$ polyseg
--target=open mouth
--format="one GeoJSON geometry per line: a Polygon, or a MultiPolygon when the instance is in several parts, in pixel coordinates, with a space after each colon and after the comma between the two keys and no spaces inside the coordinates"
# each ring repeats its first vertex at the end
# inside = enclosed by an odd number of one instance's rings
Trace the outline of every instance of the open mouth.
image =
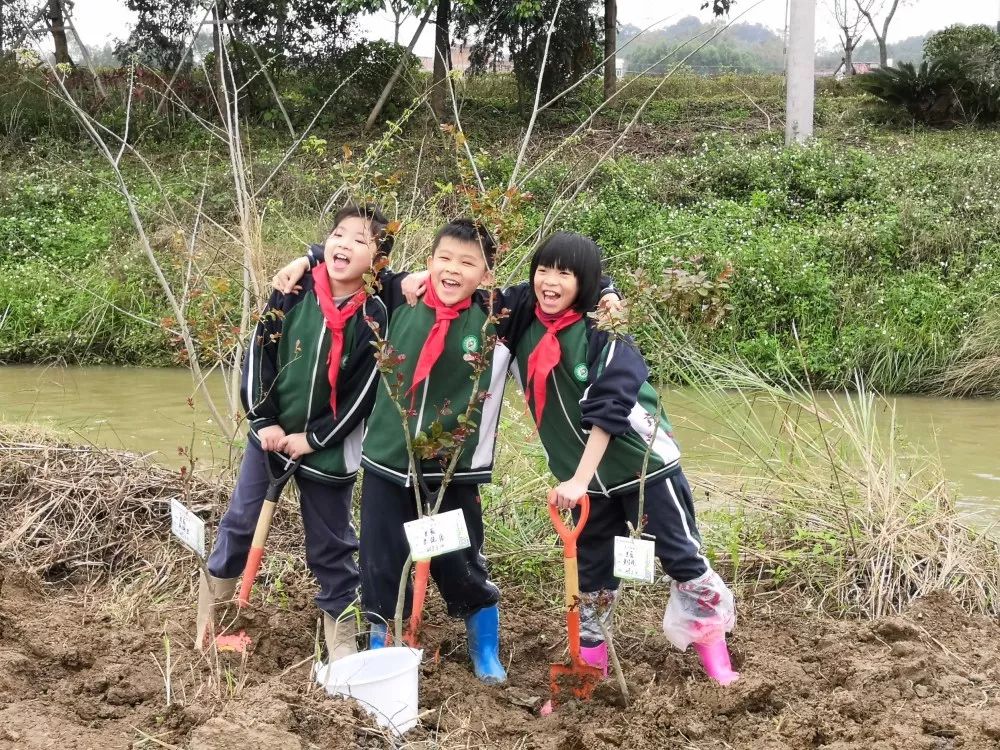
{"type": "Polygon", "coordinates": [[[542,300],[546,302],[556,302],[561,298],[561,294],[553,291],[547,290],[542,291],[542,300]]]}
{"type": "Polygon", "coordinates": [[[350,262],[350,258],[346,255],[342,253],[335,253],[332,258],[333,267],[337,270],[341,270],[346,269],[350,262]]]}
{"type": "Polygon", "coordinates": [[[457,281],[452,279],[442,279],[441,284],[443,288],[451,290],[458,290],[461,288],[461,284],[457,281]]]}

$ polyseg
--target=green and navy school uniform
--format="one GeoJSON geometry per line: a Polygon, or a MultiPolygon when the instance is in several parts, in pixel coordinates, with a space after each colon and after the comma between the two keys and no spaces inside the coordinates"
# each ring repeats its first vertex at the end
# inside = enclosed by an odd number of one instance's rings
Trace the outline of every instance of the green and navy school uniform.
{"type": "Polygon", "coordinates": [[[336,619],[355,602],[360,578],[354,557],[359,547],[351,515],[353,485],[359,466],[364,425],[375,399],[378,377],[373,356],[372,333],[366,318],[385,326],[387,318],[383,301],[369,297],[345,326],[341,365],[337,382],[337,414],[331,409],[327,364],[331,338],[309,274],[301,281],[302,289],[298,294],[273,293],[251,337],[243,365],[241,393],[249,424],[249,438],[234,491],[217,531],[207,566],[213,576],[225,579],[237,578],[244,567],[269,483],[268,463],[279,473],[292,463],[288,457],[262,451],[257,433],[266,426],[280,425],[287,434],[304,432],[314,452],[305,456],[295,475],[304,530],[306,561],[319,586],[315,604],[336,619]]]}
{"type": "MultiPolygon", "coordinates": [[[[591,501],[591,514],[578,542],[581,591],[588,592],[617,588],[618,582],[613,573],[613,537],[627,535],[629,522],[637,524],[640,485],[645,462],[644,530],[655,536],[656,552],[667,573],[680,582],[694,579],[708,570],[708,561],[702,556],[690,488],[680,466],[680,451],[665,411],[658,405],[657,391],[649,382],[649,369],[633,340],[598,330],[593,320],[586,317],[557,333],[562,358],[549,375],[544,412],[538,431],[552,474],[561,482],[575,475],[591,429],[598,426],[612,437],[588,490],[591,501]]],[[[527,360],[547,330],[536,318],[516,342],[515,376],[521,385],[527,381],[527,360]]],[[[529,407],[535,417],[535,404],[529,399],[529,407]]]]}
{"type": "Polygon", "coordinates": [[[381,299],[370,296],[345,326],[342,357],[337,386],[337,414],[331,408],[327,366],[331,337],[316,295],[310,273],[301,280],[302,290],[297,294],[273,293],[257,325],[245,359],[242,382],[242,397],[250,428],[250,440],[259,447],[258,432],[266,426],[279,424],[287,434],[304,432],[314,452],[304,456],[297,474],[326,484],[352,484],[360,464],[363,433],[379,388],[370,320],[384,328],[387,323],[387,307],[381,299]]]}
{"type": "MultiPolygon", "coordinates": [[[[632,339],[615,338],[597,329],[592,319],[586,317],[558,333],[562,357],[547,379],[546,401],[542,422],[538,430],[553,475],[562,482],[575,474],[592,426],[598,426],[613,437],[589,487],[592,495],[616,496],[637,489],[648,450],[646,482],[658,481],[680,470],[680,451],[672,436],[672,428],[664,410],[658,406],[657,392],[648,381],[648,368],[632,339]]],[[[527,381],[527,359],[546,333],[546,327],[536,318],[517,342],[517,364],[515,375],[521,385],[527,381]]],[[[535,417],[535,406],[532,401],[529,405],[535,417]]]]}

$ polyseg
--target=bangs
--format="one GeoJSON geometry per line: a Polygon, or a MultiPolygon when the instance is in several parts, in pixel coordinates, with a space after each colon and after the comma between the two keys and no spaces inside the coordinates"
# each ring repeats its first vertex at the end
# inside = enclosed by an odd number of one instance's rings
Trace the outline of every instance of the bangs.
{"type": "Polygon", "coordinates": [[[599,250],[584,237],[576,236],[587,242],[574,241],[575,237],[566,233],[559,233],[549,238],[539,249],[536,254],[535,267],[542,266],[570,271],[580,275],[578,271],[586,267],[592,266],[595,257],[599,260],[599,250]],[[587,244],[592,244],[593,248],[587,247],[587,244]],[[563,238],[559,235],[568,235],[563,238]]]}
{"type": "Polygon", "coordinates": [[[572,307],[582,313],[591,310],[597,305],[602,270],[601,251],[598,245],[591,239],[580,234],[561,231],[553,234],[545,240],[532,257],[529,279],[532,283],[538,267],[542,266],[571,272],[577,277],[578,293],[572,307]]]}

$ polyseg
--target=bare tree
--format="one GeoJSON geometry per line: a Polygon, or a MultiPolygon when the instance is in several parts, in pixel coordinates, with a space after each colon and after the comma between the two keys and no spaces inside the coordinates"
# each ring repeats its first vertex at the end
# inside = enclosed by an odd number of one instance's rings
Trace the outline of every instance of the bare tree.
{"type": "Polygon", "coordinates": [[[855,0],[858,9],[866,19],[877,41],[879,48],[880,65],[884,68],[888,66],[887,43],[886,43],[889,26],[899,6],[906,3],[899,0],[855,0]],[[885,12],[880,29],[874,16],[885,12]]]}
{"type": "Polygon", "coordinates": [[[384,87],[382,93],[368,116],[364,128],[365,132],[370,130],[376,121],[391,93],[393,88],[406,65],[408,59],[431,14],[434,7],[433,2],[425,10],[417,29],[407,47],[405,52],[401,57],[392,75],[384,87]]]}
{"type": "Polygon", "coordinates": [[[604,44],[604,100],[608,101],[615,93],[617,86],[616,53],[617,19],[617,0],[604,0],[604,31],[605,35],[604,44]]]}
{"type": "Polygon", "coordinates": [[[840,43],[844,53],[842,65],[845,69],[845,75],[854,75],[853,52],[863,38],[863,27],[865,20],[856,0],[833,0],[831,9],[840,33],[840,43]]]}
{"type": "Polygon", "coordinates": [[[408,4],[407,0],[387,0],[386,4],[387,8],[393,17],[394,29],[394,44],[399,45],[399,37],[402,24],[406,21],[413,12],[413,10],[408,4]]]}

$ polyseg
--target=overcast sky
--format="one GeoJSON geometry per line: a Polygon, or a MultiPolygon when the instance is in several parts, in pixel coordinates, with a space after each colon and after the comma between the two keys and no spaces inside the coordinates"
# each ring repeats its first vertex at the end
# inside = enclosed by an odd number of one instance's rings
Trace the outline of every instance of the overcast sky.
{"type": "MultiPolygon", "coordinates": [[[[906,6],[899,9],[890,28],[889,42],[955,23],[983,23],[995,25],[1000,15],[1000,0],[903,0],[906,6]]],[[[101,44],[106,39],[125,36],[132,17],[121,0],[75,0],[74,20],[86,44],[101,44]]],[[[669,25],[690,14],[707,20],[712,15],[707,11],[699,11],[703,0],[618,0],[619,22],[644,27],[661,20],[663,25],[669,25]]],[[[739,20],[751,23],[760,23],[779,31],[784,28],[786,0],[736,0],[733,16],[746,12],[739,20]]],[[[820,48],[836,44],[837,32],[830,13],[833,0],[817,0],[817,34],[820,48]]],[[[361,19],[362,33],[366,36],[391,39],[393,31],[391,15],[383,12],[361,19]]],[[[430,55],[433,43],[433,31],[429,24],[414,50],[419,55],[430,55]]],[[[416,20],[410,20],[404,27],[401,38],[408,41],[417,26],[416,20]]]]}

